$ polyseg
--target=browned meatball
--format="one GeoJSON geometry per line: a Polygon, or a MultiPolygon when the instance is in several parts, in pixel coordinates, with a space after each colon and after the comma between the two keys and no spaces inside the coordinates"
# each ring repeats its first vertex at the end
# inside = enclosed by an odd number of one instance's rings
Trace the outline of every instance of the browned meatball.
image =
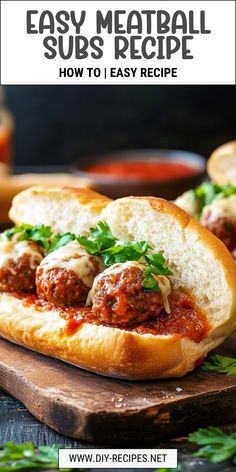
{"type": "Polygon", "coordinates": [[[137,266],[126,264],[121,265],[120,270],[117,270],[114,265],[114,271],[110,269],[101,274],[96,280],[91,294],[93,313],[103,322],[110,325],[116,325],[122,327],[131,326],[145,322],[158,316],[164,308],[164,303],[162,293],[143,289],[142,285],[143,275],[143,270],[137,266]]]}
{"type": "Polygon", "coordinates": [[[58,306],[74,306],[83,304],[86,300],[89,291],[97,274],[102,270],[102,264],[99,257],[89,255],[77,242],[73,242],[48,255],[41,263],[37,270],[36,279],[37,292],[40,297],[58,306]]]}
{"type": "Polygon", "coordinates": [[[20,242],[1,242],[0,247],[0,292],[32,292],[35,288],[35,275],[37,266],[39,265],[43,257],[42,254],[42,250],[36,243],[29,241],[24,241],[20,242]]]}
{"type": "Polygon", "coordinates": [[[231,219],[226,216],[220,216],[216,219],[212,218],[211,209],[210,207],[203,215],[201,219],[201,224],[208,229],[223,242],[231,252],[236,246],[236,220],[231,219]]]}

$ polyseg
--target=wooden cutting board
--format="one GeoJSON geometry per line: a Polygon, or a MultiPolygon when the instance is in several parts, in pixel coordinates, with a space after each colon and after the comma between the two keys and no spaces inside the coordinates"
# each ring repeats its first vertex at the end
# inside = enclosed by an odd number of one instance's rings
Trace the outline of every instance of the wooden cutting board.
{"type": "MultiPolygon", "coordinates": [[[[14,345],[0,338],[0,388],[10,393],[24,404],[34,416],[47,425],[64,435],[97,443],[116,445],[140,444],[170,437],[183,435],[200,426],[218,425],[236,421],[236,376],[227,376],[208,373],[199,369],[181,379],[161,381],[139,381],[132,382],[105,378],[85,371],[14,345]]],[[[236,351],[236,333],[217,351],[233,355],[236,351]]]]}

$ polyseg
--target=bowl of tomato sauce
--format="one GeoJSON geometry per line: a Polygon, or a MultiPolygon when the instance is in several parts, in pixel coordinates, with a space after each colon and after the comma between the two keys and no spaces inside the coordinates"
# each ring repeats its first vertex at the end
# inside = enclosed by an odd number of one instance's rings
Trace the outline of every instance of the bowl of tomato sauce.
{"type": "Polygon", "coordinates": [[[200,155],[186,151],[162,149],[154,150],[136,150],[117,152],[95,156],[89,156],[82,160],[73,168],[73,172],[79,176],[88,179],[96,190],[112,198],[116,198],[129,195],[148,195],[159,196],[168,199],[173,199],[186,190],[199,184],[205,176],[206,161],[204,157],[200,155]]]}

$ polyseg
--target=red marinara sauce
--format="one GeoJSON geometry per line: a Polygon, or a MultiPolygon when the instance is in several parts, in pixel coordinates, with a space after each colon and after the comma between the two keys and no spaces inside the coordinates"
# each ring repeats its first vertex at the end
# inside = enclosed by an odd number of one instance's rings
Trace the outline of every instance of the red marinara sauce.
{"type": "MultiPolygon", "coordinates": [[[[205,314],[195,308],[194,300],[189,295],[182,293],[172,294],[169,298],[171,312],[168,314],[163,310],[158,317],[151,321],[134,326],[131,328],[120,328],[131,332],[135,332],[141,334],[166,335],[171,335],[177,338],[183,337],[187,337],[196,342],[199,342],[207,336],[210,327],[205,314]]],[[[74,334],[79,327],[85,322],[100,325],[104,325],[93,313],[91,307],[86,306],[69,308],[65,307],[61,308],[55,307],[51,302],[46,302],[35,295],[24,295],[17,293],[12,294],[13,295],[22,299],[25,305],[35,305],[38,310],[56,310],[62,318],[66,320],[65,334],[70,335],[74,334]]],[[[117,327],[113,325],[112,327],[117,327]]]]}
{"type": "Polygon", "coordinates": [[[205,314],[195,308],[194,301],[187,295],[183,293],[173,294],[169,297],[170,309],[171,311],[169,315],[163,312],[154,320],[135,327],[133,330],[138,333],[143,334],[149,333],[159,335],[173,335],[179,337],[187,337],[196,342],[199,342],[206,337],[210,327],[205,314]]]}
{"type": "Polygon", "coordinates": [[[195,175],[199,173],[199,170],[195,167],[180,161],[170,161],[166,162],[163,160],[158,161],[154,160],[153,161],[145,160],[141,161],[137,160],[138,161],[114,161],[95,164],[85,168],[86,172],[93,173],[102,176],[107,176],[125,179],[134,179],[150,181],[154,181],[158,180],[160,181],[173,180],[195,175]]]}

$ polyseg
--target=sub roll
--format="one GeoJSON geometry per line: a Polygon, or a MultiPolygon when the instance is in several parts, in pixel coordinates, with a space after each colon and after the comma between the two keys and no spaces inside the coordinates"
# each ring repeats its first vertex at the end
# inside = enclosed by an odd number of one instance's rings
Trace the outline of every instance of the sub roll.
{"type": "MultiPolygon", "coordinates": [[[[208,352],[220,344],[236,328],[236,267],[225,245],[193,218],[172,203],[158,198],[144,197],[130,197],[112,201],[87,189],[56,189],[32,188],[15,197],[10,213],[12,219],[16,226],[10,233],[4,233],[1,239],[12,245],[16,234],[26,245],[34,240],[34,249],[40,255],[30,260],[34,274],[34,282],[28,287],[24,285],[17,269],[14,275],[19,282],[12,291],[9,284],[0,285],[0,335],[8,340],[38,352],[57,358],[84,369],[107,376],[130,379],[151,379],[183,376],[201,363],[208,352]]],[[[15,253],[13,259],[17,265],[15,253]]]]}

